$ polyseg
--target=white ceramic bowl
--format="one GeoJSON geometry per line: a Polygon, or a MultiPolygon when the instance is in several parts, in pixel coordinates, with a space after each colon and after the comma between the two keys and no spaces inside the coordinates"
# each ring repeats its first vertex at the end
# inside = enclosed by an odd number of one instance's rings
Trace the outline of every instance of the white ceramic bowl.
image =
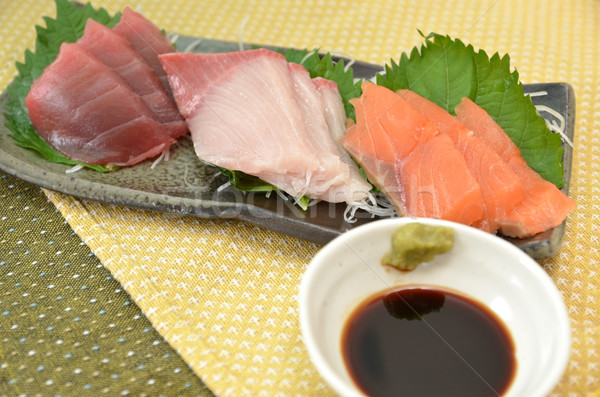
{"type": "Polygon", "coordinates": [[[484,303],[504,321],[514,340],[517,365],[516,374],[505,396],[531,397],[544,396],[551,392],[563,374],[569,359],[570,347],[570,330],[567,312],[559,292],[551,279],[539,264],[513,245],[497,237],[464,225],[432,219],[396,218],[387,220],[375,221],[347,232],[330,242],[313,258],[302,281],[299,294],[300,320],[303,339],[312,360],[322,377],[342,396],[362,395],[348,374],[342,355],[341,344],[342,329],[352,311],[369,296],[390,287],[406,285],[425,285],[451,288],[484,303]],[[415,271],[402,272],[380,264],[382,256],[391,249],[391,235],[400,225],[416,221],[429,224],[452,226],[455,230],[455,244],[450,252],[436,257],[433,261],[421,264],[415,271]]]}

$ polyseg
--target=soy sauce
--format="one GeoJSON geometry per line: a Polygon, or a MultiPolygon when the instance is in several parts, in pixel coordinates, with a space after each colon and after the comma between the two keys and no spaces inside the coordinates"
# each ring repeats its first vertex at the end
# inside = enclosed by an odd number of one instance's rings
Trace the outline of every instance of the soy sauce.
{"type": "Polygon", "coordinates": [[[342,339],[342,350],[348,371],[361,390],[369,396],[499,396],[508,389],[516,370],[515,350],[512,338],[502,321],[486,307],[480,303],[453,292],[436,288],[412,287],[384,292],[369,299],[356,309],[345,327],[342,339]]]}

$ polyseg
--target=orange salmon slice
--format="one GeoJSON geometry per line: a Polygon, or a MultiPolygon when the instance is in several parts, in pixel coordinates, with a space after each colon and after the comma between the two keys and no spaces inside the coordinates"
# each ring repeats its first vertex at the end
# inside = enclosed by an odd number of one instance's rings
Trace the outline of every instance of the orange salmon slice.
{"type": "Polygon", "coordinates": [[[472,225],[488,232],[495,233],[502,223],[507,221],[507,214],[525,199],[525,192],[521,180],[502,158],[502,157],[458,120],[444,109],[416,93],[409,90],[399,90],[398,94],[422,114],[435,124],[439,131],[451,138],[455,146],[464,157],[467,166],[474,176],[481,189],[484,205],[483,215],[480,221],[472,225]]]}
{"type": "Polygon", "coordinates": [[[452,140],[441,137],[437,127],[426,117],[395,92],[366,81],[362,86],[363,94],[351,102],[355,109],[357,122],[349,127],[340,142],[364,169],[371,182],[384,192],[395,206],[400,215],[406,215],[439,218],[470,224],[480,219],[483,212],[483,200],[480,187],[467,167],[463,156],[454,146],[452,140]]]}
{"type": "Polygon", "coordinates": [[[452,140],[446,134],[438,134],[426,142],[419,143],[410,155],[404,160],[398,161],[399,173],[406,191],[406,204],[408,216],[425,217],[430,217],[449,220],[469,225],[477,221],[482,217],[483,205],[481,188],[468,168],[464,157],[456,148],[452,140]]]}
{"type": "Polygon", "coordinates": [[[365,81],[362,86],[363,93],[359,98],[355,98],[350,101],[355,109],[357,123],[352,134],[346,134],[345,141],[347,145],[353,145],[360,147],[362,151],[383,161],[392,162],[400,158],[405,158],[416,146],[419,141],[431,139],[429,138],[438,132],[434,125],[425,117],[394,92],[384,87],[379,86],[365,81]]]}
{"type": "Polygon", "coordinates": [[[525,190],[525,199],[509,213],[500,225],[500,233],[512,237],[528,237],[560,225],[566,218],[569,213],[575,209],[576,203],[553,184],[545,180],[529,167],[522,157],[519,149],[510,138],[495,121],[491,118],[487,112],[468,98],[463,98],[462,102],[455,108],[457,118],[468,128],[474,131],[476,135],[489,145],[509,166],[520,179],[525,190]]]}

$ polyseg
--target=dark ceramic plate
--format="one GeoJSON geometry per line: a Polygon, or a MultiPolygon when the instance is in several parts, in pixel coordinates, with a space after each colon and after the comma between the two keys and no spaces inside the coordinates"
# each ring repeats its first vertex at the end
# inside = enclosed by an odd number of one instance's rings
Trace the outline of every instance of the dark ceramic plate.
{"type": "MultiPolygon", "coordinates": [[[[246,220],[285,234],[320,243],[326,243],[345,231],[375,219],[370,214],[357,212],[355,223],[349,223],[344,220],[345,205],[321,202],[304,211],[275,194],[268,198],[262,193],[252,193],[244,194],[230,187],[221,189],[228,179],[218,173],[217,169],[198,160],[188,139],[181,139],[179,144],[171,149],[169,161],[160,163],[152,169],[152,160],[111,173],[103,174],[85,169],[71,174],[64,172],[71,167],[46,162],[34,152],[18,147],[9,136],[10,132],[3,124],[0,128],[0,169],[19,178],[48,189],[87,199],[160,211],[192,215],[200,217],[226,217],[246,220]]],[[[525,85],[525,93],[538,93],[531,98],[536,106],[541,105],[558,112],[564,120],[563,130],[572,142],[575,112],[575,102],[573,88],[565,83],[525,85]]],[[[536,259],[555,255],[560,247],[565,227],[564,223],[558,227],[528,239],[508,239],[536,259]]],[[[205,39],[201,40],[182,36],[177,38],[177,48],[182,51],[187,50],[198,52],[223,52],[237,50],[238,44],[205,39]]],[[[379,66],[357,62],[352,65],[355,77],[370,78],[383,69],[379,66]]],[[[564,163],[566,185],[562,188],[567,194],[572,158],[572,148],[565,144],[564,163]]],[[[559,122],[552,112],[542,111],[541,115],[549,121],[559,122]]],[[[5,113],[4,107],[7,97],[6,93],[0,97],[1,112],[5,113]]]]}

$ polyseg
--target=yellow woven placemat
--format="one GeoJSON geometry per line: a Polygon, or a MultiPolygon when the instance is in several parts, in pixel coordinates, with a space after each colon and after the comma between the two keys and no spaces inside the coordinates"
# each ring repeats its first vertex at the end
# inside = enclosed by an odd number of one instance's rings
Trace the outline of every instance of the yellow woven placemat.
{"type": "MultiPolygon", "coordinates": [[[[600,390],[600,331],[597,319],[600,302],[598,238],[599,147],[596,129],[600,128],[600,3],[596,0],[563,0],[431,1],[262,1],[119,1],[108,0],[92,2],[113,12],[129,5],[141,11],[156,24],[171,32],[237,41],[240,36],[247,42],[341,51],[368,62],[384,63],[391,57],[395,58],[421,41],[417,29],[452,35],[489,52],[509,53],[524,83],[568,81],[575,89],[578,101],[570,195],[580,204],[570,216],[563,246],[558,256],[541,262],[564,295],[572,322],[573,348],[570,364],[554,396],[588,396],[600,390]]],[[[300,279],[311,257],[320,249],[317,245],[281,235],[244,222],[168,215],[82,200],[47,191],[48,196],[85,243],[124,286],[156,328],[212,390],[221,395],[327,395],[331,393],[312,366],[300,338],[296,296],[300,279]]],[[[13,64],[33,42],[33,24],[41,22],[41,15],[54,15],[52,2],[0,0],[0,27],[1,83],[4,88],[16,73],[13,64]]]]}

